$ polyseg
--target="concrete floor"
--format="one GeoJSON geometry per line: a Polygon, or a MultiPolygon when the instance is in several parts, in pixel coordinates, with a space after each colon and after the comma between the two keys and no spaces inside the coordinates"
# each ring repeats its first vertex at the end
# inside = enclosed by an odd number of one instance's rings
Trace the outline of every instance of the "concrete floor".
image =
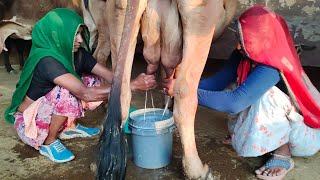
{"type": "MultiPolygon", "coordinates": [[[[75,160],[68,163],[60,164],[53,163],[46,157],[39,155],[38,151],[22,143],[18,137],[12,125],[4,121],[3,112],[8,105],[16,83],[20,74],[7,74],[3,66],[0,66],[0,179],[8,180],[11,179],[53,179],[88,180],[95,179],[94,174],[91,170],[98,157],[98,147],[97,149],[98,136],[93,138],[80,138],[64,141],[63,142],[76,156],[75,160]]],[[[200,107],[197,111],[195,127],[197,147],[200,156],[203,162],[208,164],[219,179],[233,180],[238,179],[256,179],[253,174],[254,170],[262,164],[266,157],[252,158],[246,158],[238,157],[231,146],[225,145],[221,142],[227,133],[226,118],[226,114],[200,107]]],[[[179,134],[175,130],[174,135],[172,163],[166,167],[154,170],[148,170],[140,168],[134,165],[132,161],[128,160],[126,179],[131,180],[174,180],[185,179],[183,174],[181,161],[182,157],[182,148],[180,143],[179,134]]],[[[295,165],[294,170],[290,172],[286,179],[293,180],[308,179],[320,179],[320,172],[318,167],[320,163],[320,156],[319,153],[314,156],[307,158],[294,157],[295,165]]],[[[80,123],[84,125],[93,127],[98,126],[103,122],[104,114],[103,108],[98,108],[97,110],[87,113],[85,118],[80,119],[80,123]]],[[[143,109],[145,94],[140,92],[133,94],[131,106],[143,109]]],[[[210,74],[216,70],[222,63],[218,61],[209,60],[203,76],[210,74]]],[[[319,87],[320,83],[319,79],[319,68],[313,68],[307,67],[307,73],[311,75],[311,80],[319,87]]],[[[138,61],[134,64],[132,77],[143,72],[146,64],[142,61],[138,61]]],[[[154,90],[153,94],[156,107],[162,107],[163,103],[162,97],[159,90],[154,90]]]]}

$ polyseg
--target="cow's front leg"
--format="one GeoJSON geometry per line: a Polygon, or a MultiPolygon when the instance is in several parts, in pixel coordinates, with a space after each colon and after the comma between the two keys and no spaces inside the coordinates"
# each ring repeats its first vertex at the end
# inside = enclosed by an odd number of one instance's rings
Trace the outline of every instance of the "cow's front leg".
{"type": "Polygon", "coordinates": [[[180,134],[183,147],[183,164],[185,173],[189,179],[202,179],[206,178],[209,179],[213,178],[211,174],[208,174],[209,170],[208,166],[202,163],[199,157],[196,146],[194,128],[194,122],[197,105],[197,89],[201,74],[205,65],[216,24],[223,14],[223,2],[219,0],[177,0],[178,6],[182,21],[183,29],[183,56],[181,65],[174,88],[175,103],[174,110],[174,117],[180,134]]]}

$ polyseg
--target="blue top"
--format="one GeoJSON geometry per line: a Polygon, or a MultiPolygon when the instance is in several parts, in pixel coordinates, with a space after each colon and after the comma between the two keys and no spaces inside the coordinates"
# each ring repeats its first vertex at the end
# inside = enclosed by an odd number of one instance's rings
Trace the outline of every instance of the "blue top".
{"type": "Polygon", "coordinates": [[[225,88],[233,82],[236,82],[237,74],[237,69],[243,55],[237,50],[235,50],[230,57],[222,69],[215,74],[210,77],[200,81],[198,91],[198,104],[212,109],[224,112],[233,113],[238,113],[244,110],[253,104],[266,92],[272,87],[276,85],[280,80],[280,74],[278,70],[270,66],[259,64],[252,70],[245,81],[240,86],[235,89],[231,91],[224,91],[225,88]]]}

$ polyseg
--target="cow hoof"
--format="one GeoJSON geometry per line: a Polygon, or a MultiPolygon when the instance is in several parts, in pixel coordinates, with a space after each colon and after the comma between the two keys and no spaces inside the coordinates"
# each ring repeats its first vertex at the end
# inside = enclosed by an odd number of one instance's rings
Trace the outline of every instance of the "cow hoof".
{"type": "Polygon", "coordinates": [[[195,180],[211,180],[219,178],[217,177],[214,176],[212,171],[208,165],[206,164],[202,164],[202,163],[199,158],[192,158],[194,159],[188,158],[183,158],[183,162],[182,160],[185,175],[186,177],[186,179],[195,180]],[[188,165],[189,163],[189,167],[188,165]]]}
{"type": "Polygon", "coordinates": [[[15,70],[13,69],[7,72],[10,74],[17,74],[19,73],[15,70]]]}
{"type": "Polygon", "coordinates": [[[211,168],[208,168],[208,171],[204,179],[202,180],[215,180],[216,179],[214,175],[213,176],[211,168]]]}
{"type": "Polygon", "coordinates": [[[208,170],[204,178],[203,176],[195,179],[198,180],[216,180],[220,178],[217,178],[217,177],[213,175],[212,171],[209,167],[208,170]]]}

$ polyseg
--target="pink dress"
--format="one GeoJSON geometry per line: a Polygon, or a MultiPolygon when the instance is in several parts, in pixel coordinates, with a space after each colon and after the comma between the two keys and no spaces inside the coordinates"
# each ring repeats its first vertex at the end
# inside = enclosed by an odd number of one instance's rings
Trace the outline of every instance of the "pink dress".
{"type": "MultiPolygon", "coordinates": [[[[102,102],[84,103],[76,97],[66,89],[60,86],[56,86],[47,94],[41,98],[40,103],[37,109],[35,109],[35,117],[33,121],[35,121],[35,128],[34,132],[30,133],[26,133],[26,122],[24,118],[23,113],[17,112],[14,114],[15,120],[14,126],[16,129],[19,136],[23,142],[33,147],[38,150],[41,145],[43,144],[48,135],[52,115],[59,115],[68,117],[68,119],[75,120],[73,119],[84,117],[84,113],[87,108],[92,109],[97,106],[102,102]],[[34,134],[35,133],[34,139],[27,134],[34,134]],[[82,107],[85,103],[86,108],[82,107]]],[[[82,79],[85,85],[89,87],[94,86],[99,86],[102,84],[102,80],[96,76],[91,74],[89,75],[83,75],[82,79]]],[[[68,121],[61,127],[60,131],[67,127],[68,121]]]]}

